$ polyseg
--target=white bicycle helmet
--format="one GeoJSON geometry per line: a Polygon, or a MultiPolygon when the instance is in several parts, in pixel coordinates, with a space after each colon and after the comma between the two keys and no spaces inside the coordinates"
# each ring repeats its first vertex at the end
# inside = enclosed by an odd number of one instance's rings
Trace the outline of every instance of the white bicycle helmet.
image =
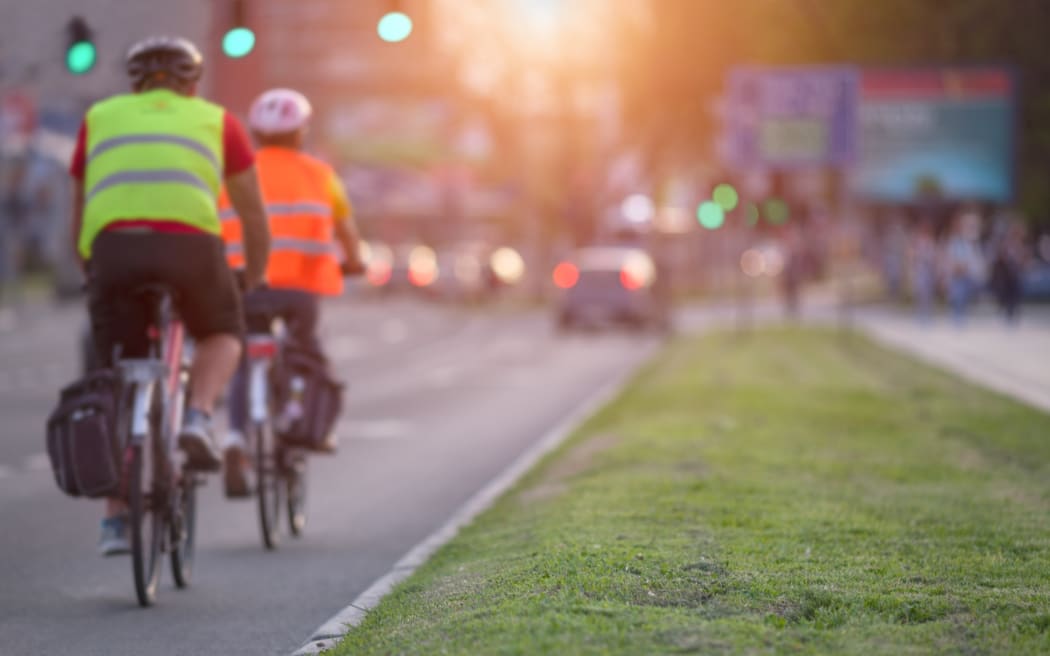
{"type": "Polygon", "coordinates": [[[125,61],[126,71],[134,87],[139,89],[147,79],[156,76],[171,76],[185,83],[197,82],[203,72],[203,57],[197,47],[190,41],[181,37],[165,36],[151,36],[136,43],[129,49],[125,61]]]}
{"type": "Polygon", "coordinates": [[[266,135],[274,135],[294,132],[304,128],[311,118],[312,108],[306,97],[295,90],[280,88],[266,91],[252,103],[248,119],[249,127],[255,132],[266,135]]]}

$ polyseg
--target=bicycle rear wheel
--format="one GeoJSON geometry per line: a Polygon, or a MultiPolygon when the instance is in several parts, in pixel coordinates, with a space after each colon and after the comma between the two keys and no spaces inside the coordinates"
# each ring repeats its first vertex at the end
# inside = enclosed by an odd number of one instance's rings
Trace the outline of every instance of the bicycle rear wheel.
{"type": "Polygon", "coordinates": [[[160,576],[161,549],[164,537],[165,526],[160,488],[158,484],[155,443],[150,435],[143,443],[130,445],[127,452],[128,478],[128,498],[132,554],[132,565],[136,594],[140,605],[146,608],[155,602],[160,576]]]}
{"type": "Polygon", "coordinates": [[[279,521],[281,505],[282,482],[279,469],[278,456],[275,437],[268,423],[253,422],[250,427],[251,440],[255,453],[256,479],[260,525],[264,548],[272,550],[279,545],[279,521]]]}
{"type": "Polygon", "coordinates": [[[306,524],[306,455],[295,450],[282,449],[284,470],[282,477],[286,485],[287,508],[290,532],[292,536],[297,538],[301,536],[306,524]]]}
{"type": "Polygon", "coordinates": [[[174,516],[170,525],[171,555],[172,574],[177,587],[184,588],[191,582],[195,550],[196,522],[196,492],[198,485],[195,473],[183,470],[182,479],[176,489],[177,498],[173,508],[174,516]]]}

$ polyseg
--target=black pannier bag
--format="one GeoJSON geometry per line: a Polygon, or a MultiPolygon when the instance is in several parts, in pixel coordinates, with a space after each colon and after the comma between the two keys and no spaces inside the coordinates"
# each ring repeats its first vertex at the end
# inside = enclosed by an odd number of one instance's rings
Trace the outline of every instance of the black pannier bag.
{"type": "Polygon", "coordinates": [[[116,426],[120,391],[120,379],[113,370],[100,370],[91,373],[61,390],[58,405],[50,416],[47,425],[46,447],[57,485],[66,494],[76,497],[98,498],[118,495],[121,487],[122,461],[122,447],[116,426]]]}
{"type": "Polygon", "coordinates": [[[289,444],[316,451],[330,451],[334,443],[331,436],[342,409],[344,386],[330,377],[324,357],[291,344],[286,344],[282,348],[278,390],[279,408],[277,427],[278,436],[289,444]]]}

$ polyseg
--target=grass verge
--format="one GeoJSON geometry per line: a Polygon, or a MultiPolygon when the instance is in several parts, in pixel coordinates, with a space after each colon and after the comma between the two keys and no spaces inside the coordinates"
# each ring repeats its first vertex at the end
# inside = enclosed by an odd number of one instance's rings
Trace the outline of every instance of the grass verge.
{"type": "Polygon", "coordinates": [[[857,336],[785,327],[740,339],[727,334],[676,342],[634,382],[623,397],[600,412],[578,434],[393,592],[334,651],[338,654],[646,654],[658,653],[1023,654],[1050,652],[1050,417],[884,350],[857,336]]]}

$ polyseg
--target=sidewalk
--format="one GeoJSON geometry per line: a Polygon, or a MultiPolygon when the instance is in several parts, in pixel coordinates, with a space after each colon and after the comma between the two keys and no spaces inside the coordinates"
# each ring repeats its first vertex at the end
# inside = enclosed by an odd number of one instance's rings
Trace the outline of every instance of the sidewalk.
{"type": "Polygon", "coordinates": [[[887,346],[907,352],[926,362],[946,369],[964,378],[1050,412],[1050,313],[1044,308],[1031,308],[1018,325],[1011,327],[982,307],[963,327],[958,327],[942,316],[930,325],[922,325],[913,316],[887,308],[857,310],[855,315],[856,325],[866,334],[887,346]]]}

